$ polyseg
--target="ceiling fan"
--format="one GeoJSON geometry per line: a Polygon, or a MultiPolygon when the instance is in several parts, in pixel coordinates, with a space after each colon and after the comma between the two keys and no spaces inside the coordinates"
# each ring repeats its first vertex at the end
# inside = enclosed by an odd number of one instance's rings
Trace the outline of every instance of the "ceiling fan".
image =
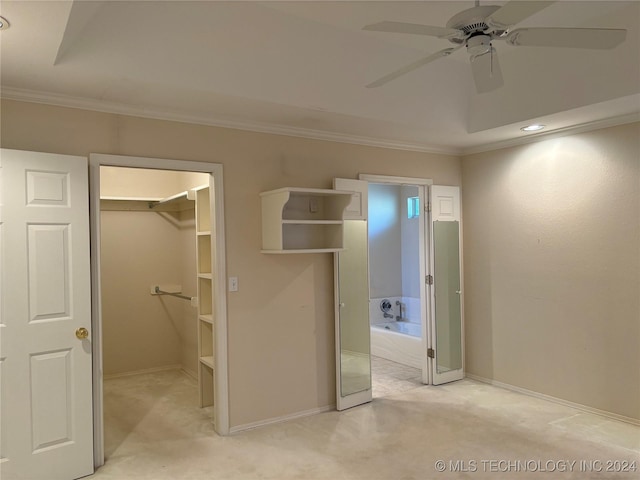
{"type": "Polygon", "coordinates": [[[489,92],[502,86],[504,82],[493,40],[505,40],[509,45],[517,46],[561,47],[595,49],[612,49],[624,41],[626,36],[626,29],[574,28],[519,28],[512,31],[512,26],[556,2],[552,1],[529,1],[511,0],[502,6],[490,5],[479,6],[479,0],[475,0],[475,7],[460,12],[452,17],[444,27],[389,21],[385,21],[365,26],[364,30],[384,32],[414,34],[432,36],[449,40],[454,46],[441,50],[382,77],[366,86],[371,88],[383,85],[398,77],[440,58],[448,56],[464,46],[469,54],[476,89],[478,93],[489,92]]]}

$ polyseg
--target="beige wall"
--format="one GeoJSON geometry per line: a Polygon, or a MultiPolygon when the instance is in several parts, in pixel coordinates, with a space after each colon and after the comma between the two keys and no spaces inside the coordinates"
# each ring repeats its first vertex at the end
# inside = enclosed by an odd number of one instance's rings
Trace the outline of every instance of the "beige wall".
{"type": "Polygon", "coordinates": [[[166,296],[150,296],[150,286],[156,284],[180,284],[185,295],[196,295],[195,225],[193,209],[184,212],[164,213],[129,211],[101,211],[101,276],[103,319],[103,355],[105,376],[178,365],[193,375],[197,375],[197,310],[186,301],[166,296]]]}
{"type": "Polygon", "coordinates": [[[636,123],[497,151],[463,157],[463,182],[466,369],[470,373],[633,418],[640,417],[640,126],[636,123]]]}
{"type": "Polygon", "coordinates": [[[208,174],[192,172],[184,172],[103,166],[100,170],[101,196],[141,198],[166,198],[198,186],[208,184],[208,174]]]}
{"type": "Polygon", "coordinates": [[[181,258],[173,253],[178,250],[178,235],[175,227],[158,214],[150,212],[102,211],[101,216],[101,275],[103,322],[103,350],[104,374],[109,375],[181,364],[181,351],[179,331],[182,325],[181,300],[150,295],[149,288],[155,283],[180,284],[181,258]]]}
{"type": "Polygon", "coordinates": [[[330,188],[333,177],[356,178],[358,173],[380,174],[432,178],[436,184],[460,185],[460,159],[451,156],[393,150],[139,118],[4,100],[2,104],[1,139],[4,148],[82,155],[101,153],[214,162],[224,164],[228,276],[239,276],[239,291],[228,295],[230,405],[231,427],[335,404],[335,381],[333,297],[333,259],[329,254],[290,255],[261,255],[261,228],[259,192],[285,186],[330,188]]]}
{"type": "Polygon", "coordinates": [[[370,284],[370,298],[397,297],[402,297],[402,259],[401,252],[400,185],[369,184],[368,193],[368,213],[370,284]]]}

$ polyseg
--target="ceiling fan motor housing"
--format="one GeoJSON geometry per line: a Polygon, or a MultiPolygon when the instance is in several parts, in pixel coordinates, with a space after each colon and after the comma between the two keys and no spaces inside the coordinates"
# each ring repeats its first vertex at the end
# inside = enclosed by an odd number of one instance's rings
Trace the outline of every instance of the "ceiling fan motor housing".
{"type": "MultiPolygon", "coordinates": [[[[501,7],[493,5],[484,5],[475,7],[462,11],[455,15],[447,22],[446,27],[462,31],[467,36],[471,36],[478,35],[490,29],[485,20],[501,7]]],[[[464,43],[464,39],[456,38],[449,39],[454,43],[464,43]]]]}

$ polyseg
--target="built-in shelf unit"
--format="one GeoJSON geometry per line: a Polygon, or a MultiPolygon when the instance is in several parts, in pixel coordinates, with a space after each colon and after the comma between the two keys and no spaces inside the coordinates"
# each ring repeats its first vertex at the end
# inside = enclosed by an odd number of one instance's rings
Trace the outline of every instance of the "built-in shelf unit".
{"type": "Polygon", "coordinates": [[[198,378],[200,407],[212,406],[214,402],[214,383],[215,367],[214,360],[215,330],[213,282],[212,272],[214,272],[212,248],[215,244],[212,238],[214,222],[212,220],[211,195],[209,186],[195,188],[196,247],[198,303],[198,378]]]}
{"type": "Polygon", "coordinates": [[[343,219],[344,211],[351,201],[353,192],[324,189],[313,189],[287,187],[261,193],[262,207],[262,253],[284,254],[293,253],[309,253],[336,252],[343,249],[343,219]]]}

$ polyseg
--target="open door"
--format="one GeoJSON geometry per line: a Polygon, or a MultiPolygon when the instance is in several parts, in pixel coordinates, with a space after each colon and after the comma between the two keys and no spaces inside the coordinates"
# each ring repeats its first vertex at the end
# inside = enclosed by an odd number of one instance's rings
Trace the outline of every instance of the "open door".
{"type": "Polygon", "coordinates": [[[369,303],[368,245],[367,218],[367,182],[358,180],[334,179],[334,189],[356,192],[344,215],[344,250],[334,254],[336,285],[336,323],[335,328],[336,350],[336,403],[338,411],[372,401],[371,377],[369,303]]]}
{"type": "Polygon", "coordinates": [[[86,158],[2,149],[0,164],[0,333],[0,385],[1,405],[0,479],[53,479],[70,480],[93,473],[92,398],[92,358],[88,191],[88,164],[86,158]]]}
{"type": "Polygon", "coordinates": [[[462,299],[460,250],[460,187],[442,186],[432,186],[430,190],[431,216],[431,239],[433,276],[431,330],[432,347],[429,351],[432,371],[432,384],[437,385],[462,379],[464,374],[462,315],[462,299]]]}

